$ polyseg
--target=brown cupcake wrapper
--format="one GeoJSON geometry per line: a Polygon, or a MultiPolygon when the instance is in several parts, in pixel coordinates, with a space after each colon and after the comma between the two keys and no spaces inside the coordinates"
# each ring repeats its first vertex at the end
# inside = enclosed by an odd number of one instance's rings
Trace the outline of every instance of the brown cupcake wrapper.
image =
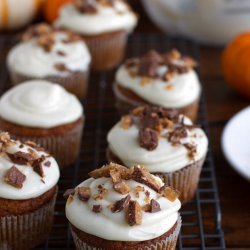
{"type": "Polygon", "coordinates": [[[65,88],[66,90],[75,95],[81,100],[85,98],[87,94],[88,84],[89,72],[89,68],[85,71],[69,72],[69,74],[65,76],[49,76],[42,78],[31,77],[23,75],[22,75],[11,70],[9,70],[11,79],[13,85],[17,85],[25,81],[31,80],[38,79],[46,80],[52,82],[57,83],[65,88]]]}
{"type": "MultiPolygon", "coordinates": [[[[143,102],[136,100],[134,100],[126,96],[118,90],[117,85],[117,83],[113,83],[113,90],[115,97],[115,105],[117,109],[121,115],[125,115],[127,114],[133,109],[139,106],[146,105],[157,106],[157,105],[149,103],[146,100],[143,102]]],[[[192,103],[180,108],[170,108],[176,110],[181,114],[183,114],[190,118],[194,122],[197,118],[199,106],[199,98],[192,102],[192,103]]]]}
{"type": "Polygon", "coordinates": [[[158,176],[163,180],[165,184],[171,186],[175,189],[179,191],[180,191],[180,196],[179,198],[182,204],[183,204],[187,202],[193,198],[197,189],[199,181],[201,171],[205,158],[204,156],[203,158],[191,164],[190,164],[182,169],[171,173],[153,173],[158,176]]]}
{"type": "Polygon", "coordinates": [[[33,212],[21,215],[16,215],[0,217],[0,249],[12,249],[24,250],[29,249],[43,242],[47,238],[50,231],[52,227],[54,218],[54,211],[55,203],[57,195],[57,190],[50,202],[44,205],[40,208],[33,212]]]}
{"type": "MultiPolygon", "coordinates": [[[[174,231],[163,240],[160,241],[152,244],[151,246],[147,246],[139,248],[133,248],[133,246],[132,245],[131,249],[142,250],[174,250],[176,247],[177,241],[181,226],[182,222],[181,217],[182,216],[178,215],[177,224],[174,231]]],[[[81,240],[73,230],[71,230],[73,237],[74,242],[77,250],[103,250],[106,248],[94,247],[96,246],[91,246],[81,240]]]]}
{"type": "Polygon", "coordinates": [[[70,165],[74,163],[79,153],[81,145],[81,140],[83,127],[83,123],[80,123],[73,129],[69,131],[62,135],[46,136],[42,137],[30,136],[15,136],[15,139],[16,138],[23,142],[28,141],[32,141],[40,145],[41,146],[51,154],[56,160],[60,168],[62,168],[70,165]]]}
{"type": "Polygon", "coordinates": [[[108,70],[113,68],[120,63],[124,56],[125,49],[127,42],[127,37],[128,35],[126,31],[120,31],[118,32],[114,32],[110,34],[104,34],[99,36],[93,37],[82,36],[88,47],[92,57],[91,68],[94,71],[101,71],[108,70]]]}

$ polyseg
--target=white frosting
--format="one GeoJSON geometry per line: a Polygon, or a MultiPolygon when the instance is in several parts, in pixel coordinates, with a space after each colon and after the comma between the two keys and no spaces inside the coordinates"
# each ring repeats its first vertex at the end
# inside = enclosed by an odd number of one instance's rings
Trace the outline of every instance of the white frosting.
{"type": "MultiPolygon", "coordinates": [[[[50,161],[51,163],[50,167],[43,166],[44,174],[45,175],[43,178],[33,171],[33,168],[30,166],[15,164],[11,161],[5,153],[1,153],[0,160],[0,197],[3,198],[15,200],[22,200],[26,199],[35,198],[43,194],[49,190],[56,185],[59,179],[59,168],[57,163],[53,157],[47,157],[44,162],[50,161]],[[21,189],[19,189],[9,184],[4,181],[4,177],[7,170],[11,168],[13,165],[26,176],[26,178],[21,189]]],[[[14,153],[18,151],[28,153],[28,148],[33,149],[39,156],[47,154],[42,151],[37,151],[33,148],[25,144],[23,148],[19,147],[21,143],[17,140],[16,143],[7,147],[6,152],[10,153],[14,153]]]]}
{"type": "MultiPolygon", "coordinates": [[[[129,89],[138,95],[138,96],[152,104],[153,104],[168,108],[180,108],[190,104],[199,98],[201,90],[200,84],[196,73],[194,70],[190,70],[188,73],[180,74],[175,76],[168,82],[164,81],[160,79],[152,79],[152,82],[145,85],[141,84],[143,77],[139,76],[131,76],[125,66],[121,66],[118,70],[115,77],[116,83],[125,88],[129,89]],[[166,86],[171,84],[171,88],[167,89],[166,86]]],[[[159,67],[159,72],[163,74],[162,71],[166,72],[167,68],[163,69],[159,67]]]]}
{"type": "Polygon", "coordinates": [[[75,32],[79,34],[86,35],[94,35],[121,30],[125,30],[129,32],[133,30],[137,23],[137,17],[129,8],[127,4],[119,0],[115,0],[113,7],[97,4],[97,13],[92,14],[79,12],[76,7],[72,4],[68,4],[61,8],[59,19],[55,23],[56,26],[66,28],[75,32]]]}
{"type": "Polygon", "coordinates": [[[7,121],[24,126],[43,128],[49,128],[73,122],[80,118],[84,112],[81,104],[76,97],[68,92],[62,87],[60,85],[41,80],[34,80],[32,81],[28,81],[14,87],[4,93],[0,100],[0,116],[7,121]]]}
{"type": "MultiPolygon", "coordinates": [[[[182,143],[191,143],[197,145],[197,152],[195,155],[194,160],[191,160],[188,156],[188,150],[182,145],[177,146],[173,146],[166,138],[160,137],[157,148],[151,151],[149,151],[141,147],[140,147],[138,138],[139,130],[137,126],[133,125],[127,129],[122,128],[119,122],[110,130],[107,137],[108,143],[110,149],[125,165],[129,167],[137,164],[144,165],[149,171],[153,173],[158,172],[167,173],[179,170],[180,169],[195,161],[202,159],[206,154],[208,146],[208,140],[205,134],[202,129],[196,128],[188,131],[188,137],[181,140],[182,143]]],[[[186,123],[191,123],[187,117],[186,119],[186,123]]],[[[168,131],[166,130],[161,133],[164,134],[168,131]]]]}
{"type": "Polygon", "coordinates": [[[67,202],[66,209],[66,215],[69,221],[77,228],[85,232],[102,238],[107,240],[122,241],[143,241],[152,239],[160,236],[166,232],[176,223],[178,216],[178,211],[181,205],[178,199],[172,202],[163,197],[158,198],[158,193],[145,185],[132,180],[124,181],[130,186],[132,191],[130,193],[132,200],[137,200],[141,206],[145,205],[145,196],[144,192],[139,192],[139,198],[135,197],[133,190],[138,185],[143,187],[150,192],[150,198],[156,200],[160,205],[161,211],[154,213],[142,212],[142,221],[141,225],[129,226],[125,220],[125,214],[124,210],[114,214],[107,206],[127,196],[114,191],[111,178],[104,178],[95,179],[91,178],[83,182],[78,186],[89,186],[92,194],[96,194],[98,185],[103,185],[104,188],[108,189],[108,193],[104,199],[96,201],[92,198],[85,202],[79,200],[76,193],[72,202],[67,202]],[[102,210],[99,214],[92,212],[93,205],[102,205],[102,210]]]}
{"type": "Polygon", "coordinates": [[[71,71],[84,71],[88,69],[91,60],[89,52],[84,42],[82,41],[72,42],[68,43],[64,43],[63,40],[67,39],[68,35],[62,32],[56,32],[55,35],[55,42],[51,51],[47,53],[42,47],[37,44],[37,38],[34,38],[28,41],[22,42],[16,45],[9,53],[7,59],[7,64],[10,71],[16,73],[24,75],[30,77],[41,78],[49,76],[63,76],[67,75],[71,71]],[[55,68],[55,64],[60,63],[65,65],[70,71],[60,71],[55,68]],[[62,52],[66,55],[63,56],[59,55],[58,52],[62,52]]]}

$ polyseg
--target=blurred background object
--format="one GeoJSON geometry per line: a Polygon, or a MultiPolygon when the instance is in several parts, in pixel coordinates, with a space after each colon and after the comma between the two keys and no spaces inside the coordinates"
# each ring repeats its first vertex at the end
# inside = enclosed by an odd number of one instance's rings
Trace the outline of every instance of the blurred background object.
{"type": "Polygon", "coordinates": [[[152,21],[163,31],[173,35],[183,35],[205,44],[216,45],[223,45],[232,39],[236,35],[245,31],[250,30],[250,1],[244,0],[234,0],[232,1],[224,0],[151,0],[142,0],[145,9],[152,21]]]}
{"type": "Polygon", "coordinates": [[[32,22],[33,20],[37,15],[41,7],[43,0],[0,0],[0,30],[13,30],[21,28],[28,24],[32,22]]]}

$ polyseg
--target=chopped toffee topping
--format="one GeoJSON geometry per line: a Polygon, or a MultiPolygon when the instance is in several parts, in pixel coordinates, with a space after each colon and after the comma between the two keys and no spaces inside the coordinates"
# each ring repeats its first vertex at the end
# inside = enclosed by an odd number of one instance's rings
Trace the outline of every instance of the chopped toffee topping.
{"type": "Polygon", "coordinates": [[[126,197],[121,199],[121,200],[116,201],[111,208],[111,211],[114,213],[120,212],[127,207],[131,198],[130,194],[129,196],[128,194],[126,197]]]}
{"type": "Polygon", "coordinates": [[[92,211],[96,213],[100,213],[102,210],[102,206],[100,205],[93,205],[92,211]]]}
{"type": "Polygon", "coordinates": [[[45,23],[43,23],[36,25],[32,26],[29,28],[27,30],[23,35],[22,38],[23,41],[26,41],[31,39],[35,37],[39,37],[45,35],[50,34],[53,30],[51,26],[45,23]]]}
{"type": "Polygon", "coordinates": [[[74,195],[75,193],[75,189],[73,188],[69,189],[68,189],[64,192],[63,197],[63,198],[67,198],[71,195],[74,195]]]}
{"type": "Polygon", "coordinates": [[[167,53],[161,54],[154,50],[149,50],[146,54],[139,58],[133,58],[129,59],[124,63],[129,72],[132,72],[131,76],[133,77],[136,75],[144,77],[148,77],[152,79],[161,79],[167,82],[171,80],[175,75],[187,73],[190,70],[197,66],[197,63],[192,58],[182,55],[178,50],[174,49],[167,53]]]}
{"type": "Polygon", "coordinates": [[[57,63],[55,64],[54,65],[55,69],[56,69],[61,72],[69,72],[70,71],[66,66],[64,63],[57,63]]]}
{"type": "Polygon", "coordinates": [[[44,166],[49,167],[51,166],[51,162],[50,161],[46,161],[44,164],[44,166]]]}
{"type": "Polygon", "coordinates": [[[108,190],[101,185],[99,185],[98,188],[98,193],[93,196],[94,199],[96,200],[100,200],[104,199],[108,192],[108,190]]]}
{"type": "Polygon", "coordinates": [[[127,116],[123,116],[121,119],[121,126],[123,129],[127,129],[131,127],[133,123],[133,121],[130,115],[125,115],[127,116]]]}
{"type": "Polygon", "coordinates": [[[87,187],[81,186],[83,187],[78,187],[77,191],[78,197],[81,201],[88,201],[91,195],[91,192],[89,187],[87,187]]]}
{"type": "Polygon", "coordinates": [[[138,199],[140,195],[140,192],[143,192],[145,190],[144,187],[138,185],[138,186],[135,187],[134,192],[135,195],[138,199]]]}
{"type": "Polygon", "coordinates": [[[156,200],[152,199],[151,199],[150,203],[150,207],[149,212],[152,213],[153,213],[161,211],[160,205],[156,200]]]}
{"type": "Polygon", "coordinates": [[[10,137],[8,133],[4,132],[3,132],[1,133],[0,134],[0,143],[6,144],[7,143],[10,141],[10,137]]]}
{"type": "Polygon", "coordinates": [[[32,141],[25,141],[25,144],[37,150],[38,151],[42,151],[46,152],[46,150],[44,148],[32,141]]]}
{"type": "Polygon", "coordinates": [[[64,51],[58,50],[56,53],[61,56],[66,56],[66,53],[64,51]]]}
{"type": "Polygon", "coordinates": [[[100,4],[104,6],[110,6],[112,7],[114,3],[114,0],[74,0],[74,4],[78,11],[82,13],[94,14],[97,13],[97,5],[100,4]]]}
{"type": "Polygon", "coordinates": [[[23,182],[25,181],[26,177],[19,169],[14,166],[12,166],[6,173],[4,177],[5,182],[14,187],[20,189],[23,187],[23,182]]]}
{"type": "Polygon", "coordinates": [[[144,129],[139,131],[139,143],[141,147],[147,149],[149,151],[151,151],[155,149],[158,145],[158,133],[154,130],[150,128],[146,128],[144,129]]]}
{"type": "Polygon", "coordinates": [[[47,34],[39,37],[37,39],[37,44],[45,50],[43,51],[50,52],[51,52],[53,48],[55,41],[54,35],[52,32],[51,34],[47,34]]]}
{"type": "Polygon", "coordinates": [[[128,225],[132,226],[136,225],[140,225],[142,221],[142,209],[137,201],[131,200],[130,199],[126,213],[126,218],[128,225]]]}
{"type": "Polygon", "coordinates": [[[121,171],[119,171],[119,168],[115,168],[111,170],[110,171],[110,176],[113,182],[113,186],[116,191],[122,194],[126,194],[129,193],[130,189],[130,188],[122,179],[121,171]]]}
{"type": "Polygon", "coordinates": [[[12,154],[8,153],[7,154],[10,159],[14,164],[27,165],[32,165],[33,162],[36,158],[32,155],[34,154],[22,152],[20,151],[18,151],[12,154]]]}
{"type": "Polygon", "coordinates": [[[176,200],[179,196],[180,195],[179,191],[175,190],[172,188],[168,186],[163,186],[165,187],[161,188],[160,192],[162,196],[163,196],[172,202],[176,200]]]}
{"type": "Polygon", "coordinates": [[[34,172],[36,172],[39,176],[44,177],[44,175],[43,164],[42,164],[45,159],[45,157],[43,156],[35,160],[34,161],[32,165],[34,172]]]}

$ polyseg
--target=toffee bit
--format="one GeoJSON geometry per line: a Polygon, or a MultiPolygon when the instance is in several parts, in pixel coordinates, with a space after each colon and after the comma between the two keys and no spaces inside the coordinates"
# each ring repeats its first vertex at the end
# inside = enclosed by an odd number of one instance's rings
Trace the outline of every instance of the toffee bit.
{"type": "Polygon", "coordinates": [[[108,190],[101,185],[99,185],[98,188],[98,193],[92,197],[96,200],[100,200],[104,199],[108,192],[108,190]]]}
{"type": "Polygon", "coordinates": [[[45,52],[51,52],[55,42],[54,34],[52,32],[51,34],[47,34],[39,37],[37,40],[37,44],[43,48],[45,52]]]}
{"type": "Polygon", "coordinates": [[[82,13],[95,14],[97,11],[96,6],[94,5],[96,5],[95,1],[91,0],[74,0],[74,4],[78,11],[82,13]]]}
{"type": "Polygon", "coordinates": [[[102,210],[102,206],[100,205],[93,205],[92,210],[92,211],[96,213],[100,213],[102,210]]]}
{"type": "Polygon", "coordinates": [[[150,208],[149,212],[152,213],[153,213],[161,211],[161,209],[160,205],[156,200],[152,199],[151,198],[150,204],[150,208]]]}
{"type": "Polygon", "coordinates": [[[5,144],[9,142],[10,140],[10,136],[7,132],[4,132],[0,133],[0,142],[5,144]]]}
{"type": "Polygon", "coordinates": [[[34,173],[35,171],[39,176],[44,177],[43,164],[42,164],[45,159],[45,156],[40,156],[42,157],[35,159],[37,160],[34,160],[32,164],[33,169],[34,173]]]}
{"type": "Polygon", "coordinates": [[[158,139],[159,141],[158,134],[155,130],[148,128],[144,129],[141,129],[139,132],[139,143],[141,147],[147,149],[149,151],[151,151],[157,148],[158,144],[158,139]]]}
{"type": "Polygon", "coordinates": [[[23,187],[23,183],[26,179],[26,177],[19,169],[14,166],[13,166],[9,169],[8,169],[4,177],[4,181],[10,185],[16,188],[21,189],[23,187]]]}
{"type": "Polygon", "coordinates": [[[168,133],[167,136],[168,141],[172,143],[174,145],[180,144],[181,143],[181,139],[186,138],[188,136],[187,129],[183,126],[179,127],[176,127],[173,131],[168,133]]]}
{"type": "Polygon", "coordinates": [[[59,70],[57,71],[65,72],[69,72],[70,71],[66,66],[64,63],[58,63],[54,64],[55,69],[59,70]]]}
{"type": "Polygon", "coordinates": [[[127,129],[128,129],[132,126],[133,122],[133,121],[130,115],[125,115],[127,116],[122,116],[120,124],[121,127],[126,130],[127,129]]]}
{"type": "Polygon", "coordinates": [[[129,196],[128,194],[126,197],[122,198],[122,199],[115,202],[111,208],[111,211],[114,213],[121,212],[123,209],[127,207],[131,198],[130,194],[129,196]]]}
{"type": "Polygon", "coordinates": [[[10,159],[14,164],[27,165],[31,165],[36,158],[30,153],[26,153],[21,151],[18,151],[12,154],[11,153],[7,153],[7,154],[10,159]]]}
{"type": "Polygon", "coordinates": [[[67,199],[70,195],[74,195],[75,193],[75,189],[73,188],[69,189],[68,189],[64,192],[63,197],[63,198],[67,199]]]}
{"type": "Polygon", "coordinates": [[[140,186],[136,186],[134,190],[134,193],[137,198],[139,198],[139,193],[144,191],[144,187],[140,186]]]}
{"type": "Polygon", "coordinates": [[[133,200],[130,200],[128,206],[126,213],[126,219],[129,226],[140,225],[142,221],[142,210],[138,202],[133,200]]]}
{"type": "Polygon", "coordinates": [[[51,166],[51,162],[50,161],[46,161],[44,164],[44,166],[49,167],[51,166]]]}
{"type": "Polygon", "coordinates": [[[179,197],[180,193],[180,192],[168,186],[165,186],[161,188],[160,193],[162,196],[166,198],[172,202],[173,202],[179,197]]]}
{"type": "Polygon", "coordinates": [[[56,53],[60,56],[66,56],[66,53],[63,51],[58,50],[56,53]]]}
{"type": "Polygon", "coordinates": [[[188,157],[192,160],[194,160],[195,156],[197,152],[197,146],[194,144],[189,143],[185,143],[184,145],[183,143],[184,147],[188,150],[188,157]]]}
{"type": "Polygon", "coordinates": [[[89,187],[85,187],[83,185],[82,187],[78,187],[77,190],[78,198],[82,201],[88,201],[91,195],[91,191],[89,187]]]}

